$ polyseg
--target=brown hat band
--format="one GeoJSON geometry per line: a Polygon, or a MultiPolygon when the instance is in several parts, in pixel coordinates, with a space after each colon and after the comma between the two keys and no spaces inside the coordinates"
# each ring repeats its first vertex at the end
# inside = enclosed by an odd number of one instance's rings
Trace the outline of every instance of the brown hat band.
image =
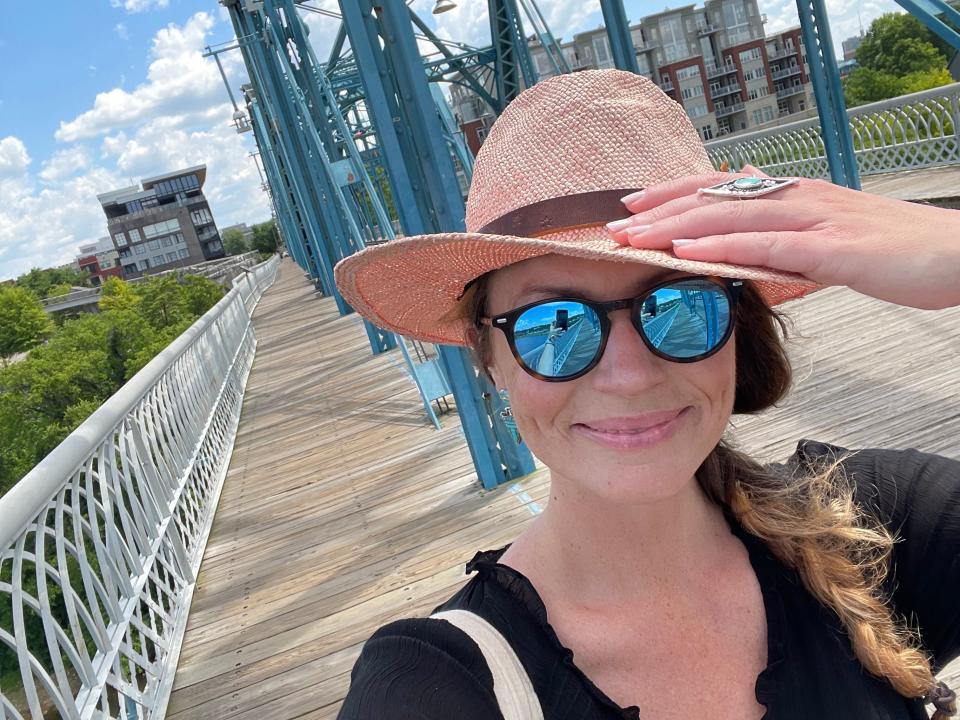
{"type": "Polygon", "coordinates": [[[551,198],[518,208],[505,214],[481,227],[477,232],[483,234],[533,238],[549,233],[606,223],[615,220],[629,218],[632,214],[621,201],[624,196],[637,191],[639,188],[629,188],[588,192],[551,198]]]}

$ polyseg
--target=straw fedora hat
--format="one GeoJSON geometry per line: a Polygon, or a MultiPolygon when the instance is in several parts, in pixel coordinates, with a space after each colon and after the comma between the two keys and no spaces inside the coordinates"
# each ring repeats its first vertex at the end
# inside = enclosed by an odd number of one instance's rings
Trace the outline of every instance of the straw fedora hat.
{"type": "Polygon", "coordinates": [[[468,283],[489,271],[531,258],[551,254],[610,261],[643,263],[694,273],[752,280],[770,305],[804,295],[818,287],[800,276],[762,268],[682,260],[669,252],[621,246],[610,238],[604,224],[630,215],[619,199],[628,193],[667,180],[715,171],[696,130],[681,107],[646,77],[618,70],[597,70],[567,74],[542,81],[519,95],[493,124],[476,160],[466,208],[465,231],[403,237],[366,249],[339,262],[334,275],[343,297],[361,314],[377,325],[420,340],[464,346],[469,320],[454,313],[468,283]]]}

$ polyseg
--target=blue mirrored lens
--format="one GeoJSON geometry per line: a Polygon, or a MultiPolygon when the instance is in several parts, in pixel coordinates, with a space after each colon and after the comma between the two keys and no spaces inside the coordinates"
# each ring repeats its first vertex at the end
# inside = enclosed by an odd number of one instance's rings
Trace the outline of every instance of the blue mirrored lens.
{"type": "Polygon", "coordinates": [[[526,310],[516,320],[513,333],[515,345],[523,363],[530,369],[544,376],[554,378],[573,376],[585,368],[596,358],[601,344],[601,331],[599,318],[593,310],[578,301],[546,301],[526,310]]]}
{"type": "Polygon", "coordinates": [[[663,355],[678,359],[694,358],[714,350],[727,333],[731,321],[729,300],[723,288],[707,280],[685,280],[656,290],[645,299],[640,308],[639,324],[650,343],[663,355]]]}

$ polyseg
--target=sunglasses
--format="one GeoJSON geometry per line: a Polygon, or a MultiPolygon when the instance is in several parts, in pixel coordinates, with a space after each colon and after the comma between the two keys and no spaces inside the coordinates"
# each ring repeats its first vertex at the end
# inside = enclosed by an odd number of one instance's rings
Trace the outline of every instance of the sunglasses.
{"type": "Polygon", "coordinates": [[[647,347],[656,355],[668,361],[685,363],[702,360],[719,351],[731,336],[734,324],[736,305],[744,281],[702,276],[686,277],[661,282],[637,297],[607,302],[595,302],[577,298],[552,298],[525,305],[496,316],[479,318],[482,324],[498,328],[504,333],[516,361],[531,376],[550,382],[569,381],[582,376],[596,366],[601,358],[610,333],[609,312],[629,308],[632,323],[647,347]]]}

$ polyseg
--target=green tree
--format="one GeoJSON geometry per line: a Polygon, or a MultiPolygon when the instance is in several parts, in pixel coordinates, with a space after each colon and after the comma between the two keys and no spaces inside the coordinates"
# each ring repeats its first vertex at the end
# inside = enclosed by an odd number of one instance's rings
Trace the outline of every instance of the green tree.
{"type": "Polygon", "coordinates": [[[84,287],[90,287],[89,275],[71,267],[40,269],[36,268],[32,269],[27,273],[17,278],[15,282],[18,286],[28,289],[41,299],[49,298],[52,287],[65,285],[69,287],[77,286],[84,287]]]}
{"type": "Polygon", "coordinates": [[[188,275],[182,279],[181,289],[187,311],[191,316],[198,317],[204,314],[220,300],[225,295],[223,287],[211,280],[197,276],[188,275]]]}
{"type": "Polygon", "coordinates": [[[34,295],[29,291],[21,287],[8,285],[0,287],[0,357],[5,366],[10,355],[28,350],[38,345],[51,335],[54,329],[52,321],[34,295]]]}
{"type": "Polygon", "coordinates": [[[47,293],[47,297],[55,297],[68,294],[73,290],[73,286],[62,282],[61,284],[57,284],[50,287],[47,293]]]}
{"type": "Polygon", "coordinates": [[[232,228],[223,232],[221,235],[222,242],[227,255],[239,255],[249,251],[249,247],[243,233],[238,229],[232,228]]]}
{"type": "Polygon", "coordinates": [[[922,70],[929,70],[945,67],[949,57],[953,54],[951,47],[923,25],[919,19],[909,13],[891,12],[876,18],[871,24],[856,52],[857,61],[860,66],[898,76],[922,70]]]}
{"type": "Polygon", "coordinates": [[[177,278],[174,274],[169,274],[151,278],[135,285],[134,291],[139,298],[140,314],[155,328],[159,330],[179,323],[188,313],[185,298],[177,278]]]}
{"type": "Polygon", "coordinates": [[[935,87],[939,87],[954,82],[948,69],[946,68],[939,68],[939,69],[915,72],[908,74],[901,79],[901,88],[903,94],[908,94],[935,87]]]}
{"type": "Polygon", "coordinates": [[[864,67],[857,67],[845,79],[843,86],[847,107],[852,107],[901,95],[902,82],[899,78],[891,74],[864,67]]]}
{"type": "Polygon", "coordinates": [[[256,224],[252,226],[253,234],[252,244],[252,249],[262,253],[273,253],[277,251],[278,243],[278,236],[274,220],[270,220],[265,222],[256,224]]]}

